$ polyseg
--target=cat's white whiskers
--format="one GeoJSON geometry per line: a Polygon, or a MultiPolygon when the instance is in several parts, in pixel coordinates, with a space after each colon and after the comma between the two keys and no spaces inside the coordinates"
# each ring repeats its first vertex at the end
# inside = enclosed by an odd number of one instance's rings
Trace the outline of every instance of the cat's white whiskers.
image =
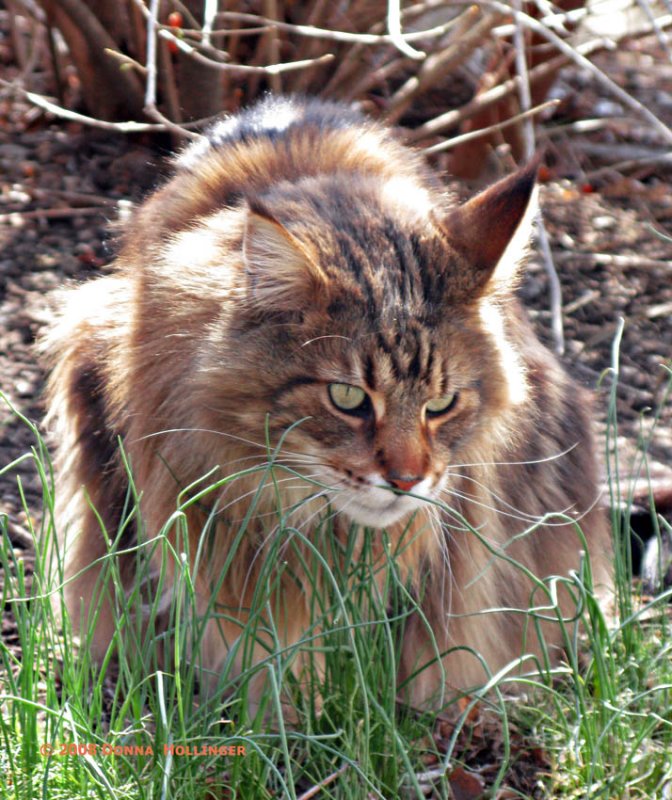
{"type": "MultiPolygon", "coordinates": [[[[456,473],[451,475],[460,479],[469,481],[485,491],[486,495],[499,505],[489,505],[481,500],[475,495],[449,487],[441,491],[462,499],[469,503],[488,509],[509,517],[534,524],[540,522],[542,517],[538,515],[529,514],[507,502],[498,494],[473,477],[460,473],[456,473]],[[502,508],[509,508],[508,512],[502,508]]],[[[553,513],[562,514],[571,514],[571,507],[553,510],[553,513]]],[[[567,523],[547,521],[548,526],[560,526],[567,523]]]]}
{"type": "Polygon", "coordinates": [[[490,511],[507,518],[514,519],[527,524],[534,524],[541,521],[541,517],[517,512],[517,510],[511,511],[507,511],[495,504],[491,504],[476,498],[476,496],[461,492],[455,489],[447,488],[442,490],[442,494],[452,498],[456,498],[463,501],[466,505],[470,505],[490,511]]]}
{"type": "Polygon", "coordinates": [[[523,466],[544,464],[555,461],[571,453],[580,443],[576,442],[565,449],[537,459],[531,459],[516,461],[510,461],[506,460],[498,461],[482,461],[470,463],[451,463],[451,469],[461,469],[485,467],[489,466],[495,467],[523,466]]]}
{"type": "Polygon", "coordinates": [[[277,453],[277,457],[272,462],[278,461],[286,456],[293,456],[299,458],[309,457],[311,455],[306,453],[287,449],[283,446],[278,452],[277,448],[277,444],[266,442],[261,443],[223,430],[200,427],[180,427],[176,428],[167,428],[147,434],[135,440],[129,440],[132,442],[139,442],[162,436],[178,433],[188,433],[207,434],[221,437],[264,450],[270,457],[277,453]]]}
{"type": "MultiPolygon", "coordinates": [[[[218,505],[214,506],[214,512],[218,515],[223,515],[231,508],[241,503],[248,498],[264,492],[272,491],[275,483],[275,485],[285,484],[282,488],[282,493],[296,489],[307,488],[310,484],[304,481],[304,476],[291,475],[284,478],[268,479],[262,484],[257,484],[251,489],[243,493],[230,498],[226,504],[222,506],[218,505]],[[296,481],[297,485],[294,487],[287,485],[291,481],[296,481]]],[[[255,513],[255,518],[259,519],[265,516],[271,516],[278,513],[276,508],[268,511],[255,513]]],[[[235,481],[231,481],[226,487],[226,491],[220,496],[220,500],[225,498],[229,489],[233,489],[235,485],[235,481]]],[[[245,511],[241,509],[241,522],[245,515],[245,511]]],[[[305,476],[314,479],[315,476],[305,476]]]]}
{"type": "Polygon", "coordinates": [[[300,345],[303,348],[313,343],[321,340],[330,339],[341,339],[352,343],[352,338],[347,336],[334,334],[325,334],[311,339],[304,342],[300,345]]]}

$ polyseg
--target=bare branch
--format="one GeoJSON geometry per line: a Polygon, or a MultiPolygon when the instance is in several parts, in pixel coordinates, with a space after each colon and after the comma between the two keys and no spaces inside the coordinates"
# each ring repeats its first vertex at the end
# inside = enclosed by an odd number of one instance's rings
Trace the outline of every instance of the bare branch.
{"type": "MultiPolygon", "coordinates": [[[[240,12],[224,11],[219,15],[227,19],[250,23],[264,28],[273,27],[301,37],[315,38],[351,44],[376,45],[388,45],[394,43],[393,37],[389,34],[357,33],[327,29],[311,25],[289,23],[262,16],[240,12]]],[[[451,30],[456,24],[457,18],[437,26],[428,29],[400,34],[403,41],[407,43],[433,38],[439,38],[451,30]]],[[[229,33],[225,30],[217,30],[212,33],[229,33]]],[[[185,33],[198,33],[198,31],[185,31],[185,33]]],[[[250,29],[244,29],[240,32],[246,32],[250,29]]]]}
{"type": "MultiPolygon", "coordinates": [[[[127,134],[145,132],[164,132],[169,129],[166,123],[156,124],[132,121],[118,122],[107,121],[81,114],[62,107],[54,103],[44,96],[28,91],[19,86],[0,78],[0,84],[13,92],[18,92],[32,104],[60,118],[84,124],[90,127],[127,134]]],[[[201,136],[188,129],[200,126],[206,122],[202,120],[185,126],[178,126],[183,135],[193,139],[201,136]]]]}
{"type": "Polygon", "coordinates": [[[499,131],[526,119],[530,119],[539,114],[545,111],[556,107],[560,104],[561,100],[550,100],[519,114],[513,116],[501,122],[473,131],[468,132],[454,137],[424,149],[424,153],[428,155],[449,150],[464,143],[490,134],[499,131]]]}
{"type": "Polygon", "coordinates": [[[464,62],[477,47],[482,45],[483,39],[501,18],[500,15],[488,14],[477,22],[480,12],[477,6],[471,5],[455,21],[454,40],[444,49],[430,55],[421,66],[416,75],[412,76],[391,98],[385,119],[390,123],[398,121],[417,96],[428,89],[460,63],[464,62]]]}
{"type": "Polygon", "coordinates": [[[666,125],[652,112],[617,84],[607,75],[580,52],[578,48],[569,44],[545,25],[524,12],[513,9],[509,6],[495,0],[484,0],[484,4],[505,14],[509,13],[524,27],[532,31],[553,44],[561,53],[578,66],[590,73],[601,85],[634,113],[644,119],[668,142],[672,142],[672,130],[666,125]]]}
{"type": "Polygon", "coordinates": [[[426,57],[426,53],[413,48],[404,37],[402,32],[401,13],[401,7],[400,0],[388,0],[388,9],[387,24],[392,44],[405,56],[414,60],[421,60],[426,57]]]}
{"type": "MultiPolygon", "coordinates": [[[[478,95],[459,109],[455,109],[440,115],[406,134],[406,141],[413,142],[436,135],[447,129],[455,127],[465,120],[474,116],[486,108],[499,102],[517,91],[520,77],[516,76],[478,95]]],[[[560,55],[529,70],[529,81],[531,85],[543,80],[568,63],[569,59],[564,55],[560,55]]],[[[597,40],[578,47],[577,51],[584,53],[592,53],[607,47],[609,43],[604,40],[597,40]]]]}

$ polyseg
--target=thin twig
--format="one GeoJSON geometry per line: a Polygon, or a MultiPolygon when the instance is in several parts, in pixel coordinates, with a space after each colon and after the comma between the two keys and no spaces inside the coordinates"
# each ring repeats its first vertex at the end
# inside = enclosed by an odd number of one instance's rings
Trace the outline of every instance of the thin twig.
{"type": "MultiPolygon", "coordinates": [[[[361,80],[351,84],[349,89],[341,94],[341,98],[347,102],[352,102],[365,95],[375,87],[382,85],[408,64],[408,59],[401,57],[397,57],[388,63],[375,68],[370,68],[365,70],[361,70],[361,80]]],[[[330,84],[324,92],[324,96],[330,96],[330,84]]]]}
{"type": "Polygon", "coordinates": [[[428,155],[448,150],[464,143],[501,130],[509,126],[531,118],[549,109],[555,108],[560,104],[561,100],[549,100],[524,112],[515,115],[501,122],[473,131],[468,132],[426,148],[422,151],[428,155]]]}
{"type": "MultiPolygon", "coordinates": [[[[280,59],[280,40],[277,27],[269,26],[269,31],[265,36],[268,55],[268,60],[272,63],[277,63],[280,59]]],[[[279,16],[277,0],[264,0],[264,10],[267,17],[278,20],[279,16]]],[[[282,92],[282,79],[281,75],[276,73],[270,76],[269,82],[271,88],[276,94],[282,92]]]]}
{"type": "MultiPolygon", "coordinates": [[[[516,68],[516,73],[520,79],[518,86],[519,104],[522,111],[526,112],[530,110],[532,106],[530,81],[527,60],[526,45],[524,32],[518,18],[516,16],[514,34],[513,38],[516,68]]],[[[525,157],[527,161],[532,158],[535,151],[534,127],[531,118],[525,117],[526,121],[522,126],[525,157]]],[[[520,11],[521,5],[521,0],[513,0],[514,8],[520,11]]]]}
{"type": "MultiPolygon", "coordinates": [[[[415,129],[406,133],[406,142],[415,142],[424,138],[430,138],[448,129],[455,127],[461,123],[516,92],[521,79],[518,75],[478,95],[459,109],[451,110],[432,119],[415,129]]],[[[560,55],[529,70],[529,80],[531,85],[545,79],[570,61],[566,55],[560,55]]],[[[590,54],[607,47],[607,42],[603,40],[596,40],[577,47],[580,52],[590,54]]]]}
{"type": "Polygon", "coordinates": [[[572,62],[591,74],[609,93],[616,97],[634,113],[644,119],[668,142],[672,143],[672,130],[659,119],[656,115],[617,84],[597,66],[579,52],[579,48],[569,44],[547,27],[524,12],[513,9],[509,6],[495,0],[483,0],[485,5],[505,13],[513,14],[515,20],[528,29],[550,42],[564,55],[572,62]]]}
{"type": "Polygon", "coordinates": [[[667,169],[672,168],[672,154],[668,153],[661,153],[660,155],[620,161],[607,166],[586,172],[584,177],[586,181],[591,182],[615,172],[619,173],[635,171],[644,168],[650,168],[667,169]]]}
{"type": "Polygon", "coordinates": [[[401,5],[400,0],[388,0],[388,4],[387,25],[392,44],[404,55],[413,60],[421,60],[426,57],[426,53],[413,48],[403,36],[401,16],[401,5]]]}
{"type": "Polygon", "coordinates": [[[157,60],[157,39],[158,15],[160,0],[150,0],[149,11],[147,19],[147,35],[146,76],[145,97],[144,102],[145,108],[156,108],[156,102],[157,60]]]}
{"type": "MultiPolygon", "coordinates": [[[[388,45],[396,43],[394,39],[390,34],[360,33],[333,30],[310,25],[289,23],[283,21],[270,19],[264,16],[230,11],[223,11],[220,16],[233,20],[269,27],[274,27],[292,34],[303,37],[322,39],[351,44],[376,45],[388,45]]],[[[456,18],[428,29],[400,34],[403,41],[409,43],[430,38],[440,38],[451,30],[456,24],[456,18]]]]}
{"type": "Polygon", "coordinates": [[[217,14],[218,0],[205,0],[204,15],[204,20],[202,29],[203,43],[210,46],[214,22],[217,14]]]}
{"type": "Polygon", "coordinates": [[[75,207],[59,208],[39,209],[24,211],[16,211],[0,214],[0,224],[21,225],[23,221],[42,219],[57,219],[81,216],[96,216],[103,215],[111,209],[101,206],[94,207],[75,207]]]}
{"type": "Polygon", "coordinates": [[[558,274],[556,269],[548,235],[541,211],[539,211],[536,220],[538,239],[545,270],[549,278],[549,287],[551,322],[551,329],[555,352],[561,356],[565,350],[564,328],[562,310],[562,289],[558,274]]]}
{"type": "Polygon", "coordinates": [[[351,767],[349,764],[345,764],[337,770],[326,777],[317,784],[313,786],[305,792],[300,795],[296,800],[310,800],[316,796],[324,788],[333,782],[338,777],[351,767]]]}
{"type": "Polygon", "coordinates": [[[123,133],[134,133],[166,130],[165,126],[134,121],[118,122],[111,122],[87,116],[59,106],[45,97],[26,90],[10,82],[0,78],[0,85],[19,93],[34,105],[60,118],[82,123],[95,128],[123,133]]]}
{"type": "Polygon", "coordinates": [[[104,51],[113,58],[120,62],[124,66],[130,67],[138,72],[138,74],[145,78],[147,74],[147,70],[145,66],[130,56],[117,50],[107,49],[104,51]]]}
{"type": "Polygon", "coordinates": [[[622,269],[645,269],[660,270],[664,272],[672,272],[672,261],[666,260],[654,259],[633,254],[587,253],[582,253],[562,251],[554,254],[555,260],[561,263],[570,262],[575,260],[601,266],[613,266],[622,269]]]}
{"type": "Polygon", "coordinates": [[[256,65],[237,64],[219,61],[204,55],[186,42],[165,29],[161,28],[157,31],[159,36],[175,43],[180,50],[196,61],[213,68],[226,72],[238,73],[244,75],[274,75],[297,70],[301,70],[314,65],[327,63],[334,58],[333,54],[328,53],[316,58],[268,65],[264,66],[256,65]]]}
{"type": "Polygon", "coordinates": [[[418,95],[426,91],[440,79],[454,69],[458,64],[463,63],[476,48],[482,45],[484,39],[500,19],[499,15],[489,14],[475,22],[480,15],[479,7],[472,5],[465,10],[458,19],[454,34],[454,39],[446,48],[429,56],[414,76],[408,79],[391,98],[385,118],[388,123],[396,123],[418,95]]]}

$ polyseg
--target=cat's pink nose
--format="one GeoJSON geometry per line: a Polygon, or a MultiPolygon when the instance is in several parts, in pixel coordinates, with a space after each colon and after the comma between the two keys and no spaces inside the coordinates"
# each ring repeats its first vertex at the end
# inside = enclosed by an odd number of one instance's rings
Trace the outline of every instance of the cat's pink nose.
{"type": "Polygon", "coordinates": [[[422,479],[422,477],[403,477],[398,479],[394,479],[388,476],[388,482],[395,488],[401,491],[408,492],[412,490],[414,486],[418,484],[422,479]]]}

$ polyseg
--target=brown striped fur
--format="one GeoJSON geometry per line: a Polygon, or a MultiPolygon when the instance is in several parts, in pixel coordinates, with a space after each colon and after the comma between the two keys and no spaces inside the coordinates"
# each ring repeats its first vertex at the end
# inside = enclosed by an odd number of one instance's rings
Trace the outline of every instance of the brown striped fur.
{"type": "MultiPolygon", "coordinates": [[[[599,511],[588,398],[537,340],[513,292],[516,269],[528,246],[535,168],[521,170],[459,208],[448,199],[418,153],[401,146],[389,131],[335,104],[271,99],[238,119],[226,120],[178,160],[175,176],[135,212],[114,271],[67,294],[60,320],[48,336],[50,422],[56,438],[60,535],[67,540],[67,574],[73,576],[106,553],[106,545],[86,494],[112,533],[119,524],[128,482],[115,443],[122,439],[142,498],[144,531],[155,536],[175,508],[177,492],[217,466],[217,478],[266,460],[267,418],[272,445],[296,420],[279,460],[332,488],[319,492],[314,484],[296,479],[278,485],[285,507],[312,496],[288,520],[307,535],[330,501],[335,510],[334,536],[342,535],[348,521],[387,527],[392,542],[409,541],[399,556],[402,573],[412,581],[440,650],[466,645],[481,653],[492,672],[537,644],[525,615],[483,609],[529,607],[531,584],[518,569],[484,545],[519,560],[537,576],[564,575],[579,567],[580,540],[571,524],[532,525],[549,512],[563,512],[579,521],[587,537],[596,582],[609,585],[610,545],[605,519],[599,511]],[[356,415],[336,409],[326,387],[334,382],[364,388],[367,401],[356,415]],[[429,415],[426,402],[455,394],[456,401],[443,415],[429,415]],[[392,491],[410,487],[425,498],[446,503],[455,513],[392,491]]],[[[244,624],[261,561],[277,524],[275,492],[264,491],[217,600],[244,624]]],[[[211,557],[195,578],[204,608],[259,480],[254,474],[222,489],[211,557]]],[[[419,674],[409,688],[412,703],[439,702],[444,689],[465,688],[484,680],[484,669],[472,654],[458,649],[419,674]]],[[[310,626],[306,581],[284,577],[277,625],[286,644],[296,642],[310,626]]],[[[419,615],[408,626],[402,646],[402,679],[434,657],[430,637],[419,615]]],[[[99,572],[95,564],[68,584],[67,601],[76,627],[84,626],[99,572]]],[[[203,661],[216,672],[240,630],[234,621],[219,621],[204,640],[203,661]]],[[[113,632],[112,608],[106,605],[93,637],[93,653],[102,658],[113,632]]],[[[212,507],[206,500],[186,512],[193,553],[212,507]]],[[[134,562],[127,556],[121,571],[131,584],[134,562]]],[[[558,644],[558,633],[548,628],[549,642],[558,644]]],[[[289,571],[301,575],[296,559],[289,571]]]]}

